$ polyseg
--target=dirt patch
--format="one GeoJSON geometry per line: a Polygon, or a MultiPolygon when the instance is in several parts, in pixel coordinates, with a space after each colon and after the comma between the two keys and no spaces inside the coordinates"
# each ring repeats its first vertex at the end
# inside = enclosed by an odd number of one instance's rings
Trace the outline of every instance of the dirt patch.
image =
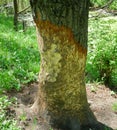
{"type": "Polygon", "coordinates": [[[114,128],[112,129],[117,129],[117,115],[116,111],[113,110],[112,107],[114,103],[117,103],[117,94],[116,94],[108,88],[107,88],[103,85],[97,85],[89,84],[88,86],[87,84],[87,89],[88,101],[90,104],[90,106],[91,108],[98,120],[99,121],[102,123],[107,125],[108,126],[114,128]]]}
{"type": "MultiPolygon", "coordinates": [[[[42,130],[41,126],[42,120],[39,116],[40,115],[35,115],[33,111],[30,108],[34,102],[35,99],[37,94],[38,87],[38,83],[33,83],[24,87],[23,87],[22,91],[18,92],[13,92],[8,94],[10,98],[11,97],[16,97],[17,99],[17,104],[15,104],[8,109],[8,113],[12,113],[12,115],[14,114],[17,121],[18,121],[18,126],[19,124],[22,128],[22,130],[42,130]]],[[[89,104],[91,108],[99,122],[100,122],[114,129],[117,129],[117,111],[114,111],[112,108],[113,104],[116,103],[117,103],[117,95],[108,88],[107,88],[103,85],[89,84],[88,83],[86,88],[87,90],[87,95],[89,104]]]]}
{"type": "Polygon", "coordinates": [[[39,127],[40,121],[41,123],[41,117],[40,119],[39,115],[35,115],[33,111],[32,112],[31,107],[34,102],[37,95],[38,85],[38,83],[31,83],[33,84],[23,86],[22,88],[24,88],[19,92],[12,92],[8,93],[8,95],[11,99],[11,97],[16,97],[17,101],[17,103],[10,107],[9,113],[13,113],[11,112],[14,111],[15,118],[18,122],[18,125],[22,127],[20,128],[23,130],[40,130],[39,127]]]}

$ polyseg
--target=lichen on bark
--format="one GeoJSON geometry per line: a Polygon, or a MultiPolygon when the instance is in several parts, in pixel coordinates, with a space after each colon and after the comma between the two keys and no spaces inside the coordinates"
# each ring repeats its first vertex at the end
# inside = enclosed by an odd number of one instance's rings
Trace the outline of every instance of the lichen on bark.
{"type": "Polygon", "coordinates": [[[56,81],[56,77],[57,77],[61,67],[60,59],[61,61],[61,56],[59,52],[57,52],[57,45],[55,44],[51,44],[49,47],[49,49],[46,49],[46,52],[45,49],[43,53],[41,53],[43,63],[42,61],[42,64],[44,69],[43,71],[43,75],[42,73],[43,77],[43,78],[41,76],[40,81],[41,83],[43,79],[43,82],[45,80],[47,80],[49,82],[54,82],[56,81]]]}

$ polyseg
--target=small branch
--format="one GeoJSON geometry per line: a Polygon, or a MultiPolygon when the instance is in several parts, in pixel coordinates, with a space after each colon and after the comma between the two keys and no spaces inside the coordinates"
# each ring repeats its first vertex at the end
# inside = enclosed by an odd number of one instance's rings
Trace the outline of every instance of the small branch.
{"type": "Polygon", "coordinates": [[[19,12],[17,13],[20,14],[24,12],[31,7],[29,6],[31,5],[28,6],[19,12]]]}
{"type": "Polygon", "coordinates": [[[107,2],[108,3],[101,7],[90,7],[90,10],[96,10],[103,9],[110,6],[114,1],[115,0],[110,0],[107,2]]]}
{"type": "Polygon", "coordinates": [[[18,28],[18,5],[17,0],[13,0],[14,10],[14,28],[17,32],[18,28]]]}
{"type": "Polygon", "coordinates": [[[107,7],[111,5],[114,1],[115,0],[111,0],[109,1],[108,2],[108,3],[101,7],[102,9],[107,7]]]}

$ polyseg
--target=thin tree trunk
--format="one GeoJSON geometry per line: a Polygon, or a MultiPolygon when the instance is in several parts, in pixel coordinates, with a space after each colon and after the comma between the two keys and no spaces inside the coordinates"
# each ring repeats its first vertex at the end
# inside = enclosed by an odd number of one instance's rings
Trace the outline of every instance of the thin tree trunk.
{"type": "Polygon", "coordinates": [[[17,32],[18,28],[18,5],[17,0],[13,0],[14,8],[14,28],[17,32]]]}
{"type": "Polygon", "coordinates": [[[85,130],[84,126],[89,126],[94,123],[95,125],[96,120],[89,108],[86,95],[85,81],[84,79],[86,58],[87,52],[87,39],[88,17],[88,10],[89,0],[71,0],[66,2],[62,0],[50,2],[49,0],[45,1],[41,0],[31,0],[31,4],[33,13],[34,20],[36,24],[37,28],[37,32],[38,40],[41,56],[41,68],[39,76],[39,87],[38,96],[36,101],[32,107],[32,109],[37,110],[47,125],[43,125],[43,130],[49,130],[49,126],[52,126],[54,128],[59,128],[65,130],[78,130],[82,129],[85,130]]]}

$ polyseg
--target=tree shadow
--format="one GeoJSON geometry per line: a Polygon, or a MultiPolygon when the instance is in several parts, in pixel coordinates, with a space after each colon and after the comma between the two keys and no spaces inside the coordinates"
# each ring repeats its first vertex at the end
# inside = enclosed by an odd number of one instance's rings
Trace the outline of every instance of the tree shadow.
{"type": "Polygon", "coordinates": [[[97,124],[91,124],[83,126],[81,126],[81,130],[116,130],[100,122],[97,122],[97,124]]]}
{"type": "Polygon", "coordinates": [[[52,128],[52,130],[117,130],[115,129],[114,129],[106,125],[101,123],[102,122],[97,122],[97,124],[93,124],[89,125],[91,124],[83,126],[73,129],[75,128],[69,128],[71,129],[67,128],[63,128],[65,129],[59,128],[54,128],[50,126],[46,125],[48,124],[43,124],[39,125],[39,128],[42,128],[38,130],[49,130],[49,128],[52,128]]]}

